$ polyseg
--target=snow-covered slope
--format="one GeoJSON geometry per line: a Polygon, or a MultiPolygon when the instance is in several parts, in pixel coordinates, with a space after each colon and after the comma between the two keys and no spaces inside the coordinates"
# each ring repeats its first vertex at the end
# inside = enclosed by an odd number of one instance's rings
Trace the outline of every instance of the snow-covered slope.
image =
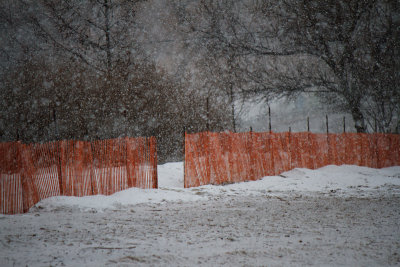
{"type": "Polygon", "coordinates": [[[269,176],[257,181],[246,182],[222,186],[207,185],[195,188],[183,189],[183,162],[161,164],[158,169],[159,181],[159,189],[144,189],[132,188],[107,196],[100,195],[83,197],[70,197],[62,196],[49,198],[41,201],[35,206],[50,209],[68,206],[100,211],[105,209],[142,203],[164,203],[169,201],[178,202],[205,200],[217,196],[250,195],[278,195],[291,193],[304,195],[317,193],[324,194],[333,194],[341,196],[364,196],[378,194],[400,194],[400,166],[380,169],[375,169],[349,165],[337,166],[331,165],[315,170],[297,168],[277,176],[269,176]]]}
{"type": "Polygon", "coordinates": [[[37,203],[28,213],[13,215],[0,215],[0,266],[339,266],[398,266],[400,259],[399,252],[400,190],[400,167],[377,169],[353,166],[327,166],[317,170],[295,169],[277,176],[265,177],[261,180],[221,186],[211,186],[183,189],[183,164],[179,162],[159,166],[159,189],[142,189],[132,188],[109,196],[69,197],[52,197],[37,203]]]}

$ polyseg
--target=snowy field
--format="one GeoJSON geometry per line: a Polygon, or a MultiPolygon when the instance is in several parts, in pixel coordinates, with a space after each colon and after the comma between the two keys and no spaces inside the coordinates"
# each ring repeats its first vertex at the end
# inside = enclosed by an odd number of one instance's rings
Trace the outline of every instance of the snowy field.
{"type": "Polygon", "coordinates": [[[183,189],[183,163],[169,163],[158,167],[160,189],[155,190],[129,189],[110,196],[70,197],[51,197],[40,202],[27,213],[19,215],[0,215],[0,266],[191,266],[195,265],[208,266],[333,266],[339,265],[354,266],[400,266],[400,166],[380,169],[352,166],[327,166],[317,170],[295,169],[277,176],[266,177],[262,180],[221,186],[205,186],[187,189],[183,189]]]}

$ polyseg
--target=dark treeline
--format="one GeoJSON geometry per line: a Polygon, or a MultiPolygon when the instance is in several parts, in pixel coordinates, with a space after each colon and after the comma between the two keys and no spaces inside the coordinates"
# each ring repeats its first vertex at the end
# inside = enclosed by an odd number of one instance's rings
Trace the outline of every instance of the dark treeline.
{"type": "Polygon", "coordinates": [[[213,93],[213,106],[208,109],[201,91],[191,88],[159,67],[155,63],[146,53],[138,40],[146,40],[135,16],[142,9],[140,1],[54,1],[2,1],[1,18],[3,44],[1,48],[2,61],[1,82],[1,110],[0,133],[2,141],[21,140],[25,142],[40,142],[64,139],[75,139],[88,140],[114,138],[122,136],[156,136],[158,141],[159,159],[163,161],[179,158],[181,152],[183,127],[193,131],[206,130],[206,123],[219,130],[226,128],[227,114],[227,106],[223,99],[216,106],[217,93],[213,93]]]}
{"type": "Polygon", "coordinates": [[[304,94],[316,97],[333,112],[341,112],[351,115],[356,132],[399,132],[400,124],[400,34],[400,7],[397,1],[384,0],[350,1],[345,0],[303,1],[286,0],[264,1],[247,0],[235,1],[222,0],[218,1],[98,0],[73,1],[59,0],[6,0],[0,2],[0,112],[0,141],[22,140],[26,142],[42,142],[60,139],[103,139],[124,136],[157,136],[160,162],[179,159],[182,152],[182,132],[184,128],[190,132],[209,130],[240,130],[240,102],[252,100],[270,103],[278,98],[294,98],[304,94]]]}
{"type": "Polygon", "coordinates": [[[376,125],[379,132],[399,132],[400,120],[400,7],[399,1],[383,0],[329,0],[317,1],[277,0],[255,1],[205,1],[199,1],[197,6],[190,9],[186,8],[185,24],[207,49],[208,54],[226,62],[230,73],[234,73],[236,78],[235,87],[244,96],[261,98],[267,101],[279,97],[294,97],[306,93],[315,95],[333,111],[341,111],[351,115],[357,132],[373,131],[376,125]]]}

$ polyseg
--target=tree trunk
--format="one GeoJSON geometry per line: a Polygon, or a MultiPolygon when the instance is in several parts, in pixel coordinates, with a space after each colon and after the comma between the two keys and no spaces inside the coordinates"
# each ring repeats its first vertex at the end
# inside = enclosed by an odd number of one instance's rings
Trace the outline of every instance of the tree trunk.
{"type": "Polygon", "coordinates": [[[231,110],[232,124],[233,132],[236,132],[236,126],[235,115],[234,98],[233,89],[233,85],[234,84],[230,83],[230,94],[231,110]]]}
{"type": "Polygon", "coordinates": [[[209,103],[209,96],[207,96],[206,101],[206,127],[207,131],[210,131],[210,118],[209,103]]]}
{"type": "Polygon", "coordinates": [[[105,25],[106,45],[107,65],[107,73],[109,80],[111,75],[112,67],[111,48],[110,31],[109,10],[110,8],[108,0],[105,0],[104,3],[104,7],[105,25]]]}
{"type": "Polygon", "coordinates": [[[359,105],[354,105],[352,106],[351,107],[351,111],[352,117],[355,123],[355,126],[357,133],[365,133],[367,129],[365,122],[364,116],[361,111],[359,105]]]}

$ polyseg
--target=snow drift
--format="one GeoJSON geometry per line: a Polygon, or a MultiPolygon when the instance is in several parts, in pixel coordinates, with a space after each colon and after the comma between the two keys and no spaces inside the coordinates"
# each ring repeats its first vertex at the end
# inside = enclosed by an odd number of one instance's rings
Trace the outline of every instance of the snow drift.
{"type": "Polygon", "coordinates": [[[183,202],[205,200],[215,197],[240,195],[244,196],[261,195],[280,195],[289,193],[306,195],[311,194],[334,194],[340,196],[364,196],[376,194],[400,194],[400,166],[377,169],[348,165],[337,166],[331,165],[315,170],[297,168],[277,176],[267,176],[260,180],[226,185],[208,185],[185,189],[183,187],[183,162],[163,164],[158,167],[159,181],[159,189],[148,189],[130,188],[113,194],[109,196],[101,195],[78,197],[58,196],[45,199],[36,204],[35,207],[50,209],[62,207],[72,207],[87,210],[101,211],[105,209],[113,209],[141,203],[152,203],[183,202]]]}

